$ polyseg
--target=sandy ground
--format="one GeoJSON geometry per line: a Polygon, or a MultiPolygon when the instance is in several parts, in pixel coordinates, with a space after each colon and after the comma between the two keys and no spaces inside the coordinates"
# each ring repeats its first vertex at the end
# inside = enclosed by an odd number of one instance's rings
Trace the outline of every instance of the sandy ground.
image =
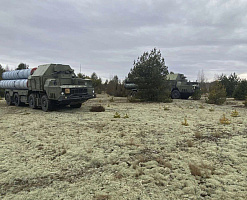
{"type": "Polygon", "coordinates": [[[67,108],[47,113],[39,109],[33,110],[28,107],[8,107],[3,99],[0,103],[0,199],[66,199],[94,199],[98,200],[113,199],[147,200],[156,199],[245,199],[247,195],[247,110],[241,102],[228,99],[226,105],[220,106],[205,104],[203,100],[198,101],[188,100],[176,100],[172,103],[130,103],[124,98],[114,98],[114,102],[110,102],[111,97],[104,95],[99,95],[96,99],[89,100],[79,109],[67,108]],[[103,105],[107,111],[98,113],[89,111],[92,105],[103,105]],[[219,120],[223,115],[230,120],[230,124],[221,124],[219,120]],[[239,117],[232,117],[231,112],[236,109],[239,114],[239,117]],[[113,118],[116,111],[120,114],[122,118],[113,118]],[[182,125],[186,118],[188,126],[182,125]],[[123,118],[127,114],[129,118],[123,118]]]}

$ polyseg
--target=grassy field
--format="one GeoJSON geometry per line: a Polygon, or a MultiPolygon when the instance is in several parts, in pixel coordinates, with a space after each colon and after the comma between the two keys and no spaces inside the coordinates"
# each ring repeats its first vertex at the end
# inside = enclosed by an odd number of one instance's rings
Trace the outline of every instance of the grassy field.
{"type": "Polygon", "coordinates": [[[203,100],[196,101],[190,100],[175,100],[171,103],[129,103],[126,98],[112,98],[105,95],[100,95],[96,98],[88,101],[79,109],[66,108],[52,112],[46,113],[39,109],[33,110],[28,107],[8,107],[4,100],[0,100],[0,199],[7,199],[84,199],[93,199],[97,200],[116,199],[144,200],[157,199],[245,199],[247,195],[247,109],[243,107],[242,102],[228,99],[225,105],[220,106],[205,104],[203,100]],[[105,106],[105,112],[90,112],[90,107],[100,105],[105,106]],[[117,112],[121,118],[115,118],[117,112]]]}

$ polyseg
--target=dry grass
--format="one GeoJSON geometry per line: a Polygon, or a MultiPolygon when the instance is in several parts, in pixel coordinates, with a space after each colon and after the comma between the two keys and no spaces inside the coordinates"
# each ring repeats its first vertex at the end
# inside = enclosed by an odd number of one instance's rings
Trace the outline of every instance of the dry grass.
{"type": "Polygon", "coordinates": [[[110,195],[106,195],[100,194],[102,195],[96,195],[94,196],[94,200],[110,200],[110,198],[111,200],[110,195]]]}
{"type": "Polygon", "coordinates": [[[198,176],[206,178],[208,178],[212,175],[214,174],[215,169],[216,168],[211,165],[206,164],[202,162],[201,164],[194,164],[190,163],[189,166],[190,171],[193,176],[198,176]]]}
{"type": "Polygon", "coordinates": [[[189,147],[193,147],[194,144],[192,140],[187,140],[187,146],[189,147]]]}
{"type": "Polygon", "coordinates": [[[199,166],[198,166],[194,164],[191,164],[190,162],[189,167],[190,171],[193,176],[202,176],[202,174],[199,166]]]}
{"type": "Polygon", "coordinates": [[[195,138],[200,139],[203,137],[202,133],[198,131],[197,130],[194,134],[195,138]]]}

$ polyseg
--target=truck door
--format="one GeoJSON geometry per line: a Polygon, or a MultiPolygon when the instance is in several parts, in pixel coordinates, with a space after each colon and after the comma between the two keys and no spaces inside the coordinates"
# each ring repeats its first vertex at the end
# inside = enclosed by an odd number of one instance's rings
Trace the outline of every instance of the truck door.
{"type": "Polygon", "coordinates": [[[31,85],[31,89],[34,91],[40,91],[41,89],[41,82],[40,77],[32,77],[31,85]]]}

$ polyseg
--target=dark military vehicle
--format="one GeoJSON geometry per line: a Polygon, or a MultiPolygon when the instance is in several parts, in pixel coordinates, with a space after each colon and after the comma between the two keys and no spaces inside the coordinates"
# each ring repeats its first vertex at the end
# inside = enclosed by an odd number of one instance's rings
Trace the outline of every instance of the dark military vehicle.
{"type": "Polygon", "coordinates": [[[177,74],[174,74],[172,73],[167,75],[167,79],[171,87],[171,98],[176,99],[180,99],[180,98],[184,99],[188,99],[189,97],[193,95],[193,94],[196,90],[200,90],[199,84],[196,82],[188,82],[184,74],[175,73],[177,74]]]}
{"type": "Polygon", "coordinates": [[[52,109],[57,106],[64,106],[69,105],[73,108],[80,108],[83,102],[89,99],[94,97],[94,90],[92,86],[91,80],[77,78],[74,72],[69,65],[55,64],[47,64],[45,65],[41,65],[36,69],[28,69],[5,72],[3,74],[3,79],[0,83],[0,88],[5,88],[5,99],[8,105],[12,105],[13,104],[17,106],[28,103],[30,108],[34,108],[41,107],[43,111],[48,111],[52,109]]]}
{"type": "MultiPolygon", "coordinates": [[[[187,99],[191,96],[193,95],[196,90],[200,90],[199,84],[196,82],[188,82],[185,76],[182,74],[176,73],[178,74],[171,73],[166,76],[166,78],[169,84],[171,91],[171,98],[176,99],[187,99]]],[[[131,91],[130,94],[132,96],[136,94],[137,91],[138,93],[138,86],[135,84],[126,79],[125,82],[125,88],[131,91]]]]}

